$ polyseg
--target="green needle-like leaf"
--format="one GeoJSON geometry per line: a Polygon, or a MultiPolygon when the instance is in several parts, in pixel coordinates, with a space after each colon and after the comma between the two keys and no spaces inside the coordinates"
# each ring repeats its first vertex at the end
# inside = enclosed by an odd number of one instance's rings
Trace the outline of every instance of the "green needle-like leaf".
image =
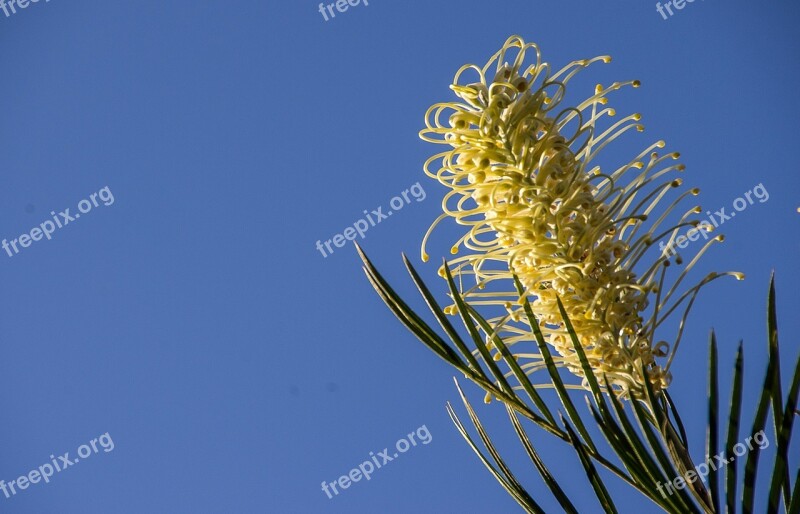
{"type": "MultiPolygon", "coordinates": [[[[776,384],[780,366],[778,359],[777,348],[773,349],[770,343],[770,351],[768,364],[762,392],[758,403],[751,434],[755,434],[763,430],[765,426],[771,402],[776,394],[780,394],[777,390],[776,384]]],[[[755,487],[760,451],[760,446],[749,451],[746,459],[742,501],[742,514],[751,514],[753,510],[755,487]]]]}
{"type": "Polygon", "coordinates": [[[606,514],[617,514],[617,510],[603,482],[591,460],[585,451],[575,432],[571,427],[566,419],[562,415],[561,420],[568,434],[572,446],[576,452],[597,497],[606,514]]]}
{"type": "Polygon", "coordinates": [[[403,253],[403,260],[415,284],[421,293],[429,307],[439,323],[453,342],[464,356],[472,369],[477,372],[481,371],[480,366],[455,329],[449,321],[439,305],[410,262],[407,257],[403,253]]]}
{"type": "MultiPolygon", "coordinates": [[[[709,458],[718,454],[719,448],[719,410],[718,365],[717,340],[713,329],[710,336],[709,352],[708,407],[708,424],[707,429],[705,455],[709,458]]],[[[719,483],[718,470],[714,467],[709,468],[708,480],[712,502],[715,512],[720,512],[719,495],[719,483]]]]}
{"type": "Polygon", "coordinates": [[[795,479],[795,484],[792,493],[792,498],[789,506],[787,510],[787,514],[800,514],[800,467],[797,471],[795,479]]]}
{"type": "MultiPolygon", "coordinates": [[[[638,401],[635,400],[630,403],[635,413],[640,431],[645,435],[648,443],[666,476],[664,483],[670,482],[672,477],[678,476],[678,473],[667,452],[665,451],[653,430],[648,422],[648,418],[643,408],[638,401]]],[[[654,501],[660,501],[670,507],[669,511],[682,513],[690,512],[702,514],[692,501],[686,489],[690,488],[695,491],[691,482],[687,481],[687,488],[676,489],[677,494],[664,494],[660,487],[663,481],[659,480],[656,487],[661,497],[656,497],[655,492],[651,487],[650,491],[652,494],[654,501]]]]}
{"type": "Polygon", "coordinates": [[[578,514],[578,512],[568,498],[537,453],[520,422],[515,411],[506,405],[507,412],[518,436],[526,451],[543,480],[566,513],[571,513],[578,514]]]}
{"type": "MultiPolygon", "coordinates": [[[[737,352],[734,371],[732,392],[725,450],[725,457],[727,458],[733,454],[733,448],[737,441],[739,436],[740,419],[741,409],[743,372],[743,345],[740,341],[737,352]]],[[[734,463],[725,467],[726,489],[726,512],[729,514],[735,514],[736,510],[737,465],[734,463]]]]}
{"type": "Polygon", "coordinates": [[[462,296],[458,290],[451,274],[448,263],[444,262],[444,267],[451,295],[453,298],[463,322],[474,342],[484,362],[494,376],[504,393],[515,398],[515,393],[502,372],[498,367],[493,359],[470,314],[469,309],[462,296]]]}
{"type": "Polygon", "coordinates": [[[593,452],[598,453],[595,446],[563,383],[546,342],[539,326],[538,320],[535,316],[526,298],[524,298],[524,290],[518,278],[514,276],[515,285],[520,296],[524,312],[525,312],[534,335],[540,353],[544,361],[552,382],[554,388],[569,418],[575,426],[587,445],[593,452]]]}
{"type": "Polygon", "coordinates": [[[459,369],[466,370],[467,366],[453,349],[442,340],[440,336],[434,331],[400,298],[372,264],[360,247],[356,245],[357,250],[364,264],[364,271],[376,291],[399,320],[427,346],[443,359],[459,369]]]}
{"type": "MultiPolygon", "coordinates": [[[[773,271],[771,275],[768,297],[767,319],[768,339],[770,358],[774,358],[776,362],[780,363],[775,284],[773,271]]],[[[773,403],[773,416],[776,437],[780,443],[782,435],[782,428],[784,424],[782,398],[780,365],[778,364],[775,370],[775,387],[772,399],[773,403]]],[[[779,465],[782,461],[783,455],[780,450],[788,450],[779,445],[774,471],[777,475],[773,474],[773,482],[777,481],[784,492],[784,502],[788,504],[788,497],[790,490],[790,479],[788,465],[779,465]]],[[[770,505],[774,502],[770,493],[770,505]]],[[[774,498],[775,504],[778,498],[774,498]]]]}
{"type": "Polygon", "coordinates": [[[784,480],[788,480],[789,461],[788,450],[790,444],[794,417],[793,413],[797,407],[798,397],[800,390],[800,358],[798,358],[783,413],[781,429],[777,436],[777,452],[772,477],[772,481],[769,493],[767,513],[774,513],[778,511],[780,491],[784,491],[784,506],[787,510],[790,500],[789,483],[784,484],[784,480]]]}
{"type": "Polygon", "coordinates": [[[631,451],[626,452],[625,458],[635,458],[638,465],[646,473],[638,478],[648,489],[652,490],[657,482],[661,482],[665,481],[665,477],[660,473],[657,466],[647,451],[644,447],[619,400],[610,394],[610,402],[622,429],[621,433],[631,451]]]}
{"type": "MultiPolygon", "coordinates": [[[[557,297],[557,304],[566,329],[571,339],[575,351],[579,358],[584,375],[588,383],[597,405],[602,411],[604,408],[604,404],[600,387],[593,371],[586,356],[583,348],[579,341],[578,337],[570,320],[565,310],[561,299],[557,297]]],[[[610,396],[613,396],[613,391],[608,389],[610,396]]]]}
{"type": "MultiPolygon", "coordinates": [[[[768,297],[767,319],[768,337],[768,344],[770,359],[774,359],[777,364],[775,368],[774,387],[772,396],[773,418],[775,427],[775,433],[778,434],[782,425],[783,404],[780,365],[778,330],[777,317],[776,296],[774,278],[774,270],[771,276],[768,297]]],[[[788,471],[784,478],[786,488],[788,489],[789,476],[788,471]]]]}
{"type": "MultiPolygon", "coordinates": [[[[671,396],[668,391],[664,390],[663,393],[666,405],[668,406],[670,414],[675,421],[675,425],[678,430],[677,434],[679,435],[682,448],[688,448],[688,439],[683,422],[675,405],[671,398],[671,396]]],[[[687,452],[686,457],[690,459],[687,452]]]]}
{"type": "Polygon", "coordinates": [[[486,334],[491,334],[492,340],[503,358],[520,384],[546,419],[552,424],[553,428],[557,429],[556,421],[551,412],[541,397],[531,383],[528,377],[518,364],[516,359],[499,336],[495,332],[491,326],[473,307],[467,304],[470,314],[479,324],[486,334]]]}
{"type": "Polygon", "coordinates": [[[588,408],[592,414],[602,434],[612,449],[628,471],[630,475],[629,481],[631,485],[643,492],[646,496],[651,497],[651,492],[643,479],[648,474],[636,458],[632,449],[622,430],[611,415],[606,416],[602,416],[586,395],[585,400],[588,408]]]}
{"type": "Polygon", "coordinates": [[[499,471],[493,466],[471,438],[448,401],[447,411],[460,433],[484,464],[511,496],[529,513],[544,513],[540,506],[535,502],[516,480],[500,457],[490,440],[483,427],[456,380],[456,386],[463,402],[468,411],[471,420],[483,442],[493,459],[500,469],[499,471]]]}
{"type": "Polygon", "coordinates": [[[500,456],[483,427],[477,415],[456,380],[456,386],[470,418],[487,450],[503,474],[507,479],[515,488],[523,493],[522,496],[532,501],[527,492],[524,490],[500,456]]]}
{"type": "Polygon", "coordinates": [[[530,505],[524,500],[510,483],[494,468],[469,435],[449,402],[445,405],[447,411],[458,431],[489,471],[507,492],[528,513],[544,514],[544,510],[536,504],[530,505]]]}

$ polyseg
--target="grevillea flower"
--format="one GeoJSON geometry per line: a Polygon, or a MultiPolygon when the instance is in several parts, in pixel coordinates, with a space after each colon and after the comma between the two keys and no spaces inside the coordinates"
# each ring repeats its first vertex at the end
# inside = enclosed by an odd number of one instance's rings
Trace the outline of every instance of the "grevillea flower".
{"type": "Polygon", "coordinates": [[[549,64],[542,62],[539,47],[514,36],[482,67],[467,64],[457,72],[451,88],[459,101],[434,104],[428,111],[421,139],[450,147],[426,161],[424,172],[450,189],[443,201],[443,213],[433,224],[423,240],[422,259],[427,260],[425,245],[433,227],[448,217],[469,229],[452,247],[452,253],[465,253],[449,262],[454,277],[459,279],[465,299],[473,306],[496,306],[504,310],[490,321],[528,374],[545,366],[534,344],[512,277],[518,276],[547,343],[557,351],[556,362],[587,382],[555,300],[560,298],[597,377],[606,375],[615,392],[622,397],[642,392],[641,366],[646,368],[655,392],[667,387],[672,379],[668,368],[680,339],[685,318],[701,286],[725,274],[743,278],[739,273],[712,273],[680,295],[677,288],[706,249],[723,236],[710,238],[668,289],[664,284],[669,261],[682,265],[682,257],[662,253],[649,265],[640,264],[652,246],[664,241],[671,249],[680,229],[711,230],[690,217],[701,211],[699,206],[687,210],[673,226],[661,227],[683,198],[699,194],[697,188],[676,195],[683,180],[669,176],[684,171],[676,153],[659,154],[665,143],[658,140],[628,162],[610,170],[596,164],[598,152],[629,130],[642,131],[639,113],[611,122],[616,111],[607,106],[607,95],[627,86],[638,87],[639,81],[616,82],[606,87],[597,84],[593,95],[574,106],[562,106],[568,82],[581,70],[597,62],[609,63],[607,56],[575,61],[553,74],[549,64]],[[654,340],[656,328],[682,304],[687,304],[674,344],[654,340]],[[670,194],[675,198],[663,208],[662,200],[670,194]],[[465,289],[464,278],[474,279],[474,285],[465,289]]]}

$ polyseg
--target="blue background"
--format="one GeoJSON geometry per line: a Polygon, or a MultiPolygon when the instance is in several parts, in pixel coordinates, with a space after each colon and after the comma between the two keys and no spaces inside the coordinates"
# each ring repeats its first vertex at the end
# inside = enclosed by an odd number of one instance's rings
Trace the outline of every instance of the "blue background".
{"type": "MultiPolygon", "coordinates": [[[[800,6],[796,3],[709,0],[690,4],[665,21],[648,0],[369,2],[325,22],[314,2],[236,2],[51,0],[0,18],[0,238],[13,239],[107,185],[116,198],[11,258],[0,252],[0,406],[0,478],[7,482],[108,431],[116,446],[0,502],[0,511],[26,513],[73,512],[518,512],[518,507],[493,480],[452,427],[443,405],[457,399],[452,370],[411,337],[372,292],[350,243],[325,259],[314,247],[420,180],[428,196],[370,230],[362,245],[400,293],[416,298],[399,256],[404,251],[418,264],[420,238],[439,211],[444,189],[421,173],[422,162],[438,149],[417,139],[428,105],[451,98],[448,86],[458,66],[485,62],[512,33],[537,42],[556,69],[572,60],[611,53],[611,65],[594,65],[575,81],[576,98],[590,94],[595,83],[639,78],[644,86],[611,96],[618,113],[643,112],[646,130],[608,148],[605,156],[625,161],[657,138],[684,155],[686,185],[702,187],[702,207],[717,210],[761,182],[771,195],[722,226],[728,240],[708,253],[693,277],[715,270],[743,270],[747,281],[722,280],[707,289],[697,302],[675,364],[672,390],[694,442],[693,456],[702,459],[707,334],[712,326],[719,334],[724,399],[737,341],[745,339],[747,413],[752,413],[765,365],[765,304],[769,273],[776,270],[785,379],[798,353],[800,216],[796,142],[800,6]],[[434,437],[331,500],[319,488],[323,480],[330,482],[423,424],[434,437]]],[[[477,387],[462,384],[516,471],[549,513],[559,510],[523,455],[499,405],[483,406],[477,387]]],[[[570,449],[531,427],[546,460],[582,513],[600,510],[570,449]]],[[[612,493],[624,512],[656,512],[656,507],[611,478],[612,493]]],[[[433,262],[462,234],[457,226],[445,224],[432,239],[433,262]]],[[[445,293],[433,263],[419,266],[434,291],[445,293]]]]}

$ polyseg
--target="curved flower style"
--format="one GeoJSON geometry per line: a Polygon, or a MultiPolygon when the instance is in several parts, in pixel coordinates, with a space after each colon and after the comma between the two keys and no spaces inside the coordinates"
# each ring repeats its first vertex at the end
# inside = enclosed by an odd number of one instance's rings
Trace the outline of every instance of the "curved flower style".
{"type": "Polygon", "coordinates": [[[616,115],[614,109],[606,107],[608,94],[626,86],[639,87],[639,81],[616,82],[607,87],[597,85],[593,95],[573,107],[561,107],[571,77],[594,62],[611,62],[608,56],[573,62],[554,74],[542,60],[537,46],[514,35],[484,66],[466,65],[457,72],[451,88],[461,101],[434,104],[427,112],[423,140],[452,147],[426,161],[425,173],[450,189],[443,201],[443,213],[433,224],[423,240],[422,255],[426,261],[425,243],[435,225],[449,217],[469,229],[452,248],[454,255],[463,247],[468,253],[449,262],[455,278],[474,277],[476,285],[462,292],[471,305],[503,307],[505,314],[490,320],[528,374],[545,366],[538,352],[521,351],[519,343],[532,341],[531,330],[522,311],[520,296],[513,286],[513,275],[518,276],[545,338],[561,357],[554,360],[587,382],[557,306],[557,296],[562,302],[596,375],[606,375],[615,392],[622,397],[640,393],[644,382],[639,369],[646,367],[655,392],[667,387],[672,379],[668,369],[680,339],[685,318],[701,286],[726,274],[742,279],[740,273],[712,273],[678,297],[675,290],[709,245],[724,238],[710,238],[666,292],[663,279],[671,258],[665,251],[639,275],[633,269],[652,246],[665,241],[670,249],[681,227],[711,231],[711,226],[690,218],[701,208],[688,209],[674,226],[660,227],[685,196],[699,194],[696,188],[679,195],[656,217],[655,210],[664,197],[683,182],[666,175],[684,170],[676,153],[660,155],[654,150],[665,147],[663,140],[653,144],[630,161],[609,172],[595,164],[598,153],[627,130],[643,131],[639,114],[628,115],[600,132],[598,124],[616,115]],[[688,301],[674,345],[654,341],[654,330],[681,304],[688,301]],[[462,83],[469,72],[478,75],[474,82],[462,83]],[[525,58],[533,53],[536,61],[525,66],[525,58]],[[654,308],[645,314],[655,294],[654,308]],[[655,360],[669,357],[663,366],[655,360]]]}

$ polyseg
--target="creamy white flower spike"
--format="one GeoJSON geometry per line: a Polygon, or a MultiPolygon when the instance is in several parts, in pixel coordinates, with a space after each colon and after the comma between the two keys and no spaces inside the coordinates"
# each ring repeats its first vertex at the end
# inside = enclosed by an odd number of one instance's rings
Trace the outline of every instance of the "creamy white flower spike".
{"type": "MultiPolygon", "coordinates": [[[[665,240],[671,248],[680,228],[711,229],[690,216],[700,212],[699,206],[688,209],[674,226],[661,227],[683,198],[699,194],[697,188],[675,195],[683,180],[667,176],[684,170],[676,153],[658,154],[665,142],[655,142],[630,161],[610,171],[594,163],[599,152],[628,130],[643,131],[639,113],[612,122],[616,111],[606,106],[608,94],[627,86],[638,87],[639,81],[616,82],[606,87],[597,84],[593,95],[574,106],[562,107],[568,81],[578,72],[596,62],[610,63],[608,56],[573,62],[554,74],[541,57],[538,47],[514,35],[483,67],[465,65],[457,72],[451,88],[460,101],[434,104],[428,111],[421,139],[451,147],[427,160],[424,172],[450,189],[443,201],[443,213],[433,224],[423,240],[422,259],[429,259],[424,246],[434,226],[448,217],[469,229],[453,246],[452,253],[466,252],[448,263],[472,306],[494,306],[504,308],[505,314],[489,320],[529,374],[545,366],[536,348],[511,275],[518,276],[548,344],[557,350],[556,363],[582,378],[582,387],[589,387],[557,306],[556,297],[560,298],[598,379],[605,375],[619,397],[638,396],[644,384],[639,368],[645,367],[656,392],[668,387],[671,377],[668,369],[682,333],[684,320],[701,286],[726,274],[742,279],[739,273],[712,273],[680,295],[675,291],[709,245],[722,240],[722,235],[709,239],[667,291],[663,283],[670,256],[660,255],[638,275],[632,270],[651,247],[665,240]],[[654,341],[654,333],[664,319],[685,302],[686,307],[674,344],[654,341]],[[674,201],[655,211],[670,192],[674,201]],[[475,285],[465,289],[462,278],[474,278],[475,285]],[[464,78],[469,74],[476,76],[471,83],[464,78]],[[654,296],[654,307],[646,313],[654,296]]],[[[679,254],[673,261],[683,264],[679,254]]]]}

